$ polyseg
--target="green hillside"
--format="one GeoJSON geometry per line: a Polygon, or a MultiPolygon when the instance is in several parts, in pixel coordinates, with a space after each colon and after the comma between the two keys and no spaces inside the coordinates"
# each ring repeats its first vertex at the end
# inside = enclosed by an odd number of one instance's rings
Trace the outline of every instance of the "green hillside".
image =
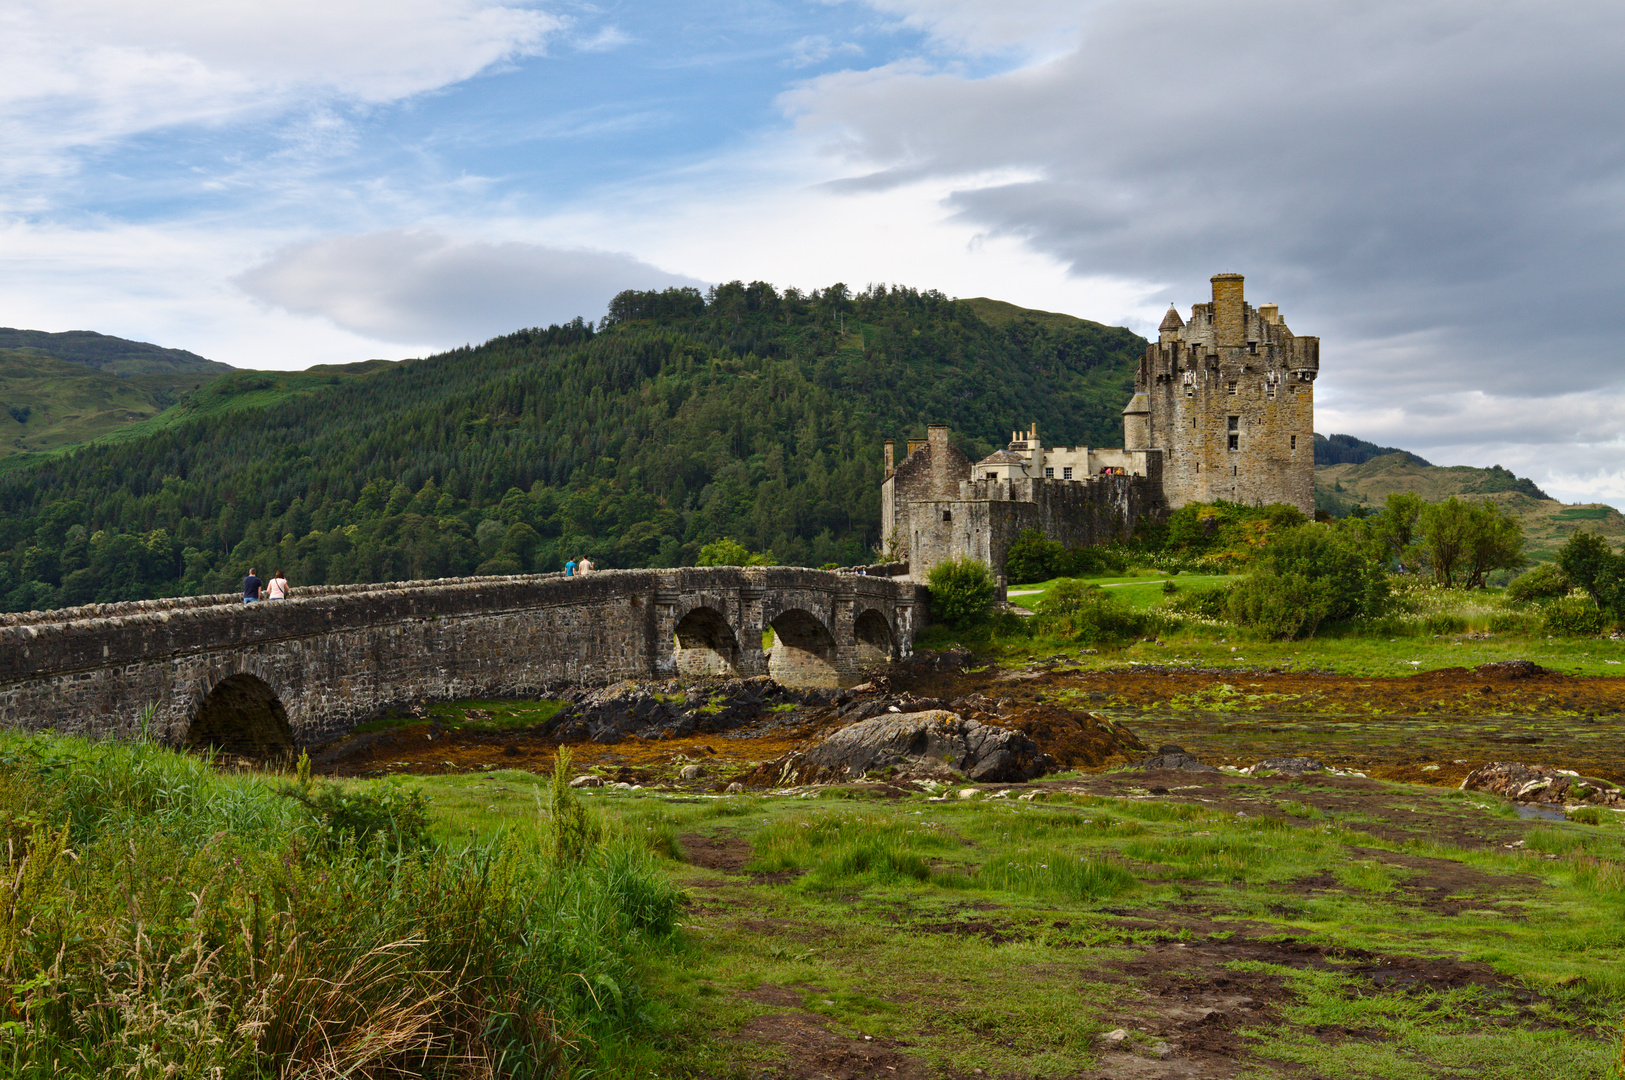
{"type": "Polygon", "coordinates": [[[723,534],[801,565],[866,561],[879,532],[880,439],[922,436],[927,422],[946,422],[966,453],[985,454],[1032,421],[1056,444],[1119,445],[1122,409],[1144,341],[1128,330],[1003,305],[983,318],[976,302],[956,302],[938,293],[880,287],[855,295],[841,285],[808,293],[733,282],[704,296],[692,289],[620,295],[600,329],[579,320],[401,364],[319,373],[296,386],[268,373],[238,373],[194,392],[168,412],[96,443],[11,468],[0,476],[0,603],[11,609],[230,588],[250,564],[281,564],[295,585],[554,568],[568,555],[588,553],[603,567],[692,563],[700,545],[723,534]]]}
{"type": "Polygon", "coordinates": [[[92,440],[133,422],[150,418],[176,402],[181,395],[217,377],[214,373],[151,373],[122,376],[30,349],[0,349],[0,461],[8,456],[52,450],[92,440]]]}
{"type": "Polygon", "coordinates": [[[101,438],[117,430],[148,419],[176,404],[182,397],[235,369],[186,351],[84,331],[58,333],[0,328],[0,470],[13,465],[16,456],[54,451],[101,438]]]}
{"type": "Polygon", "coordinates": [[[1625,539],[1625,518],[1614,508],[1599,504],[1568,505],[1552,499],[1531,482],[1501,467],[1431,466],[1404,452],[1396,452],[1359,463],[1316,467],[1316,507],[1340,517],[1360,507],[1374,510],[1380,508],[1389,494],[1409,490],[1434,503],[1453,496],[1493,501],[1515,515],[1524,528],[1528,550],[1533,554],[1554,550],[1578,529],[1599,532],[1616,544],[1625,539]]]}
{"type": "Polygon", "coordinates": [[[184,350],[172,349],[88,331],[73,331],[57,333],[0,327],[0,350],[30,350],[115,375],[171,375],[181,373],[192,375],[217,376],[233,370],[229,365],[213,361],[184,350]]]}

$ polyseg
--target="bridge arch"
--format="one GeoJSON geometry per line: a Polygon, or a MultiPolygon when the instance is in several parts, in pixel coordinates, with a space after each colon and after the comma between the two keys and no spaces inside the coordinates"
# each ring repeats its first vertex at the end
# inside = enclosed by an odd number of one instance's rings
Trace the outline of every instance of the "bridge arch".
{"type": "Polygon", "coordinates": [[[692,608],[676,624],[674,630],[676,641],[674,661],[678,672],[681,676],[739,675],[740,648],[736,634],[724,615],[713,607],[701,606],[692,608]]]}
{"type": "Polygon", "coordinates": [[[854,621],[855,657],[860,667],[866,668],[886,665],[897,653],[897,635],[890,621],[883,612],[873,607],[860,612],[854,621]]]}
{"type": "Polygon", "coordinates": [[[827,625],[814,614],[798,607],[779,612],[769,624],[774,634],[774,642],[768,662],[768,675],[783,685],[835,687],[839,684],[836,640],[827,625]]]}
{"type": "Polygon", "coordinates": [[[243,756],[264,758],[291,755],[294,748],[293,735],[285,707],[269,684],[254,674],[239,672],[219,680],[199,703],[186,732],[185,744],[192,749],[212,748],[243,756]]]}

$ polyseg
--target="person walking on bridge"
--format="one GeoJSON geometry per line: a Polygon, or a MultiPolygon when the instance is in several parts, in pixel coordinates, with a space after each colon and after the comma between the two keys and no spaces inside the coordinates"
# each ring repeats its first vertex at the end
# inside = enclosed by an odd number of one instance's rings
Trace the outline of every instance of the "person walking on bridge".
{"type": "Polygon", "coordinates": [[[256,576],[256,570],[251,567],[243,582],[243,604],[255,603],[261,599],[262,585],[261,579],[256,576]]]}
{"type": "Polygon", "coordinates": [[[577,565],[573,559],[570,559],[565,562],[563,573],[567,578],[571,578],[575,576],[577,565]]]}
{"type": "Polygon", "coordinates": [[[282,570],[278,569],[267,585],[266,590],[266,600],[282,600],[287,598],[289,586],[282,570]]]}

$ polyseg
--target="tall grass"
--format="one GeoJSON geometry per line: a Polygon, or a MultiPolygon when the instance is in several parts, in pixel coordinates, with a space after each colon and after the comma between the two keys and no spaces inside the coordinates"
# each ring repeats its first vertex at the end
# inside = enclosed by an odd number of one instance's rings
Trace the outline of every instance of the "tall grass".
{"type": "Polygon", "coordinates": [[[638,1027],[637,952],[672,933],[677,898],[641,845],[606,843],[555,861],[537,823],[526,823],[481,846],[411,850],[328,830],[298,801],[282,798],[264,780],[219,775],[197,759],[151,746],[89,743],[47,736],[0,739],[0,1071],[9,1076],[322,1076],[544,1076],[559,1073],[638,1027]]]}

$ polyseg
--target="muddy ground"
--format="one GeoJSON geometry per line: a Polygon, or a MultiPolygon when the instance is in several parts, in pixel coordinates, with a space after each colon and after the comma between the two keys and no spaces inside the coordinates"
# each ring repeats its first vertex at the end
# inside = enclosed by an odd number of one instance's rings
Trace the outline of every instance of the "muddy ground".
{"type": "MultiPolygon", "coordinates": [[[[1473,768],[1490,760],[1541,763],[1625,783],[1625,679],[1453,668],[1390,679],[1276,671],[1084,670],[1064,665],[1035,664],[1027,668],[906,672],[887,679],[888,693],[951,701],[975,695],[1007,701],[1014,712],[1046,706],[1088,710],[1125,724],[1148,746],[1176,743],[1212,764],[1248,765],[1272,756],[1310,755],[1329,765],[1383,779],[1454,786],[1473,768]]],[[[703,761],[711,786],[803,746],[835,721],[832,709],[811,707],[772,715],[772,723],[726,732],[652,741],[633,738],[610,744],[572,742],[573,761],[580,767],[602,766],[630,783],[668,780],[677,765],[703,761]]],[[[551,768],[558,743],[533,729],[486,733],[407,722],[397,729],[353,738],[318,759],[319,770],[334,775],[461,772],[503,768],[543,771],[551,768]]]]}

